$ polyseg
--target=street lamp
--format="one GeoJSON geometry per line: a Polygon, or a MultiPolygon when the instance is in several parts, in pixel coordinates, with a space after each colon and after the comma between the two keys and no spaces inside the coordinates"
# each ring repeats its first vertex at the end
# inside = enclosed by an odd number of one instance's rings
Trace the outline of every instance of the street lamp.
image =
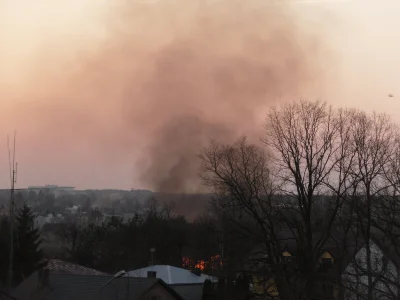
{"type": "Polygon", "coordinates": [[[128,273],[124,270],[120,270],[122,271],[117,272],[109,281],[102,285],[102,286],[99,291],[99,299],[101,299],[102,293],[103,288],[110,284],[110,283],[116,279],[120,278],[126,275],[128,273]]]}

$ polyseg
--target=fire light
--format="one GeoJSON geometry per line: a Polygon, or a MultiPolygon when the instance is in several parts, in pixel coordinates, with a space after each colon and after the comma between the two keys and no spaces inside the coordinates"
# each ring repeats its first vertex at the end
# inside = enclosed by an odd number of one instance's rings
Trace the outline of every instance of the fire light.
{"type": "Polygon", "coordinates": [[[221,255],[216,255],[211,257],[207,260],[200,260],[196,262],[193,261],[187,257],[183,257],[182,264],[183,268],[191,270],[194,269],[198,269],[202,271],[207,270],[205,269],[214,271],[222,267],[222,260],[220,256],[221,255]]]}

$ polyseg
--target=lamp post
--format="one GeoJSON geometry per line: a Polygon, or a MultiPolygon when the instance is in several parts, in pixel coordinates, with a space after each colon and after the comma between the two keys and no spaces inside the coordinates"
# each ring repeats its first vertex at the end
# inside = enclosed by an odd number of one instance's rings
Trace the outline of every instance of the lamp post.
{"type": "Polygon", "coordinates": [[[101,286],[100,290],[99,291],[99,295],[98,299],[100,300],[102,295],[103,288],[110,284],[110,283],[116,279],[120,278],[121,277],[122,277],[127,274],[127,272],[123,270],[122,270],[118,272],[111,278],[111,279],[101,286]]]}

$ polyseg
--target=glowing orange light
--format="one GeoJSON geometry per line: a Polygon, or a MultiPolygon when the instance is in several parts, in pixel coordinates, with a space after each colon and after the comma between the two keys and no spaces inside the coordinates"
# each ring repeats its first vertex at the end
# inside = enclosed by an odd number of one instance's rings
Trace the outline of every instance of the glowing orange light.
{"type": "Polygon", "coordinates": [[[217,269],[222,266],[222,261],[220,255],[216,255],[211,257],[207,260],[200,260],[195,263],[193,261],[186,257],[183,258],[182,263],[183,268],[191,270],[194,269],[198,269],[202,271],[206,269],[213,270],[213,271],[217,269]]]}

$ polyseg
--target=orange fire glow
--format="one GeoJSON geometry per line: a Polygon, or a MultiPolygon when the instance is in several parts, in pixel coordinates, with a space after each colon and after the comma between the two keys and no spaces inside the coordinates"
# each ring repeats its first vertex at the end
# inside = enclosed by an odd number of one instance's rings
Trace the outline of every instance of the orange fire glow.
{"type": "Polygon", "coordinates": [[[196,262],[195,262],[187,257],[184,257],[182,262],[183,268],[191,270],[196,269],[198,269],[202,271],[207,270],[205,269],[214,271],[218,269],[222,266],[222,260],[219,254],[214,256],[210,257],[210,259],[200,260],[196,262]]]}

